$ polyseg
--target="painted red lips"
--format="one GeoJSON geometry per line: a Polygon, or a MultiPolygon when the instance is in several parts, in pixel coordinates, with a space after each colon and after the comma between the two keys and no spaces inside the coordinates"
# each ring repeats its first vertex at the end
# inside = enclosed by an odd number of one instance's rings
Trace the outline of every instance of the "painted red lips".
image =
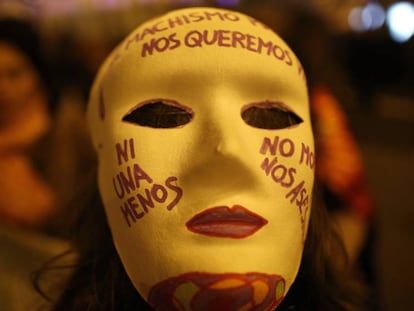
{"type": "Polygon", "coordinates": [[[186,223],[187,229],[193,232],[204,235],[216,237],[241,238],[244,238],[253,234],[262,227],[268,223],[268,221],[262,217],[254,213],[239,205],[235,205],[231,208],[224,206],[220,206],[207,209],[197,214],[186,223]]]}

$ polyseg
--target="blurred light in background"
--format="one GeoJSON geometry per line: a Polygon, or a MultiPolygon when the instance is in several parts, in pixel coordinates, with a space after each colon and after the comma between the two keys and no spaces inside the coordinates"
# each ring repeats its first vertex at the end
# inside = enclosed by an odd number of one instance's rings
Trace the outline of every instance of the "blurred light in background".
{"type": "Polygon", "coordinates": [[[384,9],[380,4],[375,2],[371,2],[363,7],[354,7],[350,12],[348,16],[348,21],[351,28],[355,31],[364,31],[373,30],[381,28],[384,24],[386,15],[384,9]]]}
{"type": "Polygon", "coordinates": [[[396,2],[390,5],[386,10],[377,2],[369,2],[364,6],[353,7],[349,12],[348,17],[348,23],[351,29],[357,32],[362,32],[376,30],[382,28],[386,21],[390,36],[394,41],[402,43],[407,41],[414,35],[414,4],[407,1],[402,1],[400,2],[396,2]]]}
{"type": "Polygon", "coordinates": [[[409,40],[413,36],[414,30],[414,5],[409,2],[397,2],[389,7],[387,14],[387,23],[391,36],[393,40],[401,43],[409,40]]]}
{"type": "Polygon", "coordinates": [[[352,30],[360,32],[360,31],[364,31],[367,30],[363,22],[362,15],[362,7],[356,7],[350,10],[348,17],[348,22],[352,30]]]}
{"type": "Polygon", "coordinates": [[[94,8],[101,9],[106,9],[125,8],[131,5],[131,0],[92,0],[92,4],[94,8]]]}
{"type": "Polygon", "coordinates": [[[367,27],[371,30],[377,29],[382,27],[384,23],[385,19],[385,13],[384,9],[380,4],[376,3],[368,3],[362,10],[362,19],[367,27]]]}
{"type": "Polygon", "coordinates": [[[238,0],[216,0],[216,3],[221,6],[234,6],[238,5],[240,1],[238,0]]]}

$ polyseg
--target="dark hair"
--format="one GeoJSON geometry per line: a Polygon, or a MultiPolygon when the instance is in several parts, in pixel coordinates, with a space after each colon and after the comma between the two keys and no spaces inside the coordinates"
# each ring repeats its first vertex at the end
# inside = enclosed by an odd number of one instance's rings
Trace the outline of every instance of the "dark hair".
{"type": "MultiPolygon", "coordinates": [[[[125,271],[113,243],[111,233],[107,223],[105,214],[95,180],[91,185],[91,192],[81,197],[85,204],[81,208],[77,220],[73,228],[75,234],[73,242],[74,250],[78,255],[78,259],[59,299],[54,304],[52,311],[75,311],[80,310],[101,311],[152,310],[136,291],[125,271]]],[[[341,311],[366,310],[364,296],[364,287],[355,280],[354,276],[348,268],[343,244],[330,221],[324,206],[319,203],[317,191],[312,208],[307,238],[299,273],[277,311],[303,311],[314,310],[341,311]]],[[[36,287],[40,291],[40,279],[46,270],[42,270],[35,280],[36,287]]]]}
{"type": "Polygon", "coordinates": [[[143,310],[152,310],[140,296],[130,281],[124,269],[113,243],[111,233],[107,223],[104,209],[97,186],[95,176],[92,176],[90,183],[74,202],[82,202],[81,206],[73,206],[79,211],[71,228],[73,247],[62,256],[76,254],[78,259],[73,266],[59,265],[60,255],[54,258],[34,274],[34,285],[39,293],[53,304],[52,310],[60,311],[91,310],[101,311],[143,310]],[[74,270],[64,286],[64,291],[56,302],[50,298],[53,294],[46,293],[42,288],[43,278],[47,280],[48,273],[52,273],[63,268],[74,270]]]}
{"type": "Polygon", "coordinates": [[[280,307],[285,311],[284,307],[295,305],[297,310],[339,310],[341,311],[368,310],[372,309],[368,300],[368,290],[353,270],[353,267],[349,266],[345,249],[341,238],[332,219],[328,214],[321,195],[316,187],[310,218],[309,227],[302,260],[299,272],[292,286],[280,307]]]}

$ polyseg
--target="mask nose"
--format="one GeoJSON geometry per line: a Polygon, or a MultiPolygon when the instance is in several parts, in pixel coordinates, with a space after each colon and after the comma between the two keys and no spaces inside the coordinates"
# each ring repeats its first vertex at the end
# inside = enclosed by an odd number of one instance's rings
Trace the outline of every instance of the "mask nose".
{"type": "Polygon", "coordinates": [[[194,149],[199,151],[195,165],[190,167],[181,178],[182,183],[194,187],[196,184],[201,192],[208,188],[213,197],[218,196],[222,194],[235,193],[249,189],[255,184],[256,175],[252,170],[252,160],[250,156],[251,149],[248,145],[240,124],[241,116],[232,114],[230,117],[227,112],[223,111],[226,117],[220,117],[216,114],[212,117],[206,118],[200,128],[194,149]],[[240,117],[240,121],[236,118],[240,117]]]}
{"type": "Polygon", "coordinates": [[[237,119],[238,115],[229,117],[228,115],[226,118],[218,118],[206,126],[206,133],[208,136],[209,143],[210,143],[214,153],[216,155],[228,157],[234,157],[238,158],[246,152],[246,148],[245,139],[241,130],[240,125],[241,117],[240,120],[237,119]]]}
{"type": "Polygon", "coordinates": [[[235,146],[227,143],[226,141],[219,141],[215,146],[214,152],[206,156],[195,166],[185,172],[180,178],[184,189],[188,187],[192,189],[197,195],[194,197],[202,198],[221,199],[233,196],[252,189],[258,186],[257,176],[252,170],[247,158],[237,152],[235,146]]]}

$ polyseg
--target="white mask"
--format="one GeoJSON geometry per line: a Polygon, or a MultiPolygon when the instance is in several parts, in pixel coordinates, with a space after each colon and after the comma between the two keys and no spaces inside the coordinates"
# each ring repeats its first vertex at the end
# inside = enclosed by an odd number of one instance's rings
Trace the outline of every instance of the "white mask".
{"type": "Polygon", "coordinates": [[[305,77],[300,64],[294,54],[282,39],[262,24],[243,14],[215,8],[192,8],[174,11],[149,21],[136,29],[113,52],[102,67],[93,87],[88,113],[93,139],[99,158],[98,178],[100,191],[115,245],[130,279],[142,297],[157,310],[268,310],[277,306],[286,294],[296,276],[300,264],[308,224],[314,172],[313,142],[305,77]],[[270,121],[269,116],[280,116],[270,121]],[[246,115],[257,116],[249,120],[246,115]]]}

